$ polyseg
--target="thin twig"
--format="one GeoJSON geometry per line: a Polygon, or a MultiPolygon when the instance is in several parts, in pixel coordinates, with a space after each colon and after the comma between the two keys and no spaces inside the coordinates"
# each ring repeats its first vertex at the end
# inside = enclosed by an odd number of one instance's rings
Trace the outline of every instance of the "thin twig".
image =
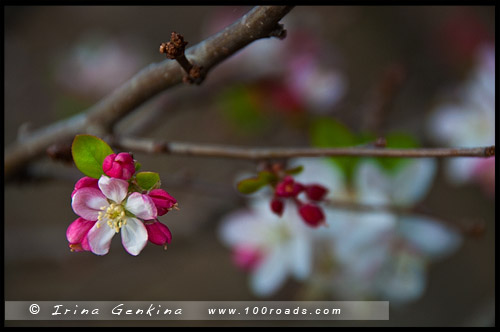
{"type": "Polygon", "coordinates": [[[256,148],[177,142],[164,142],[141,138],[136,138],[124,137],[122,138],[112,138],[108,139],[111,145],[115,146],[124,150],[132,152],[141,152],[157,154],[190,155],[189,156],[226,158],[258,160],[280,158],[342,156],[375,157],[430,158],[471,157],[476,157],[487,158],[495,155],[495,146],[468,148],[431,148],[409,149],[399,149],[360,147],[330,148],[256,148]]]}
{"type": "MultiPolygon", "coordinates": [[[[7,177],[19,170],[32,160],[43,155],[48,147],[55,143],[70,140],[77,134],[87,133],[102,136],[110,132],[116,122],[146,101],[161,92],[182,82],[184,73],[178,64],[168,60],[162,62],[149,65],[94,106],[79,114],[66,120],[60,121],[31,133],[30,135],[8,147],[5,152],[4,169],[4,175],[7,177]]],[[[284,35],[282,26],[278,22],[294,7],[288,6],[258,6],[231,25],[215,35],[186,50],[186,57],[204,69],[206,74],[209,70],[238,51],[254,41],[263,38],[276,37],[280,38],[284,35]]]]}

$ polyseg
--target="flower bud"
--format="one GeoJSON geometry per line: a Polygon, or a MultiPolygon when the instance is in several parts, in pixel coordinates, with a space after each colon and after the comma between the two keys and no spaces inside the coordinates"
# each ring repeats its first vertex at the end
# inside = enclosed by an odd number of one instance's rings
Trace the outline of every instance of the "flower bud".
{"type": "Polygon", "coordinates": [[[262,256],[259,250],[255,248],[245,247],[241,246],[237,246],[233,251],[233,262],[239,267],[245,271],[252,271],[260,263],[262,256]]]}
{"type": "Polygon", "coordinates": [[[71,195],[72,198],[76,192],[80,189],[85,187],[89,187],[99,189],[98,184],[98,179],[93,178],[89,177],[84,177],[77,181],[77,182],[71,195]]]}
{"type": "Polygon", "coordinates": [[[275,192],[276,196],[281,197],[295,197],[305,188],[302,184],[295,182],[293,178],[290,176],[286,176],[276,187],[275,192]]]}
{"type": "Polygon", "coordinates": [[[72,223],[70,225],[67,230],[66,234],[69,245],[72,251],[90,251],[90,247],[88,243],[88,238],[87,236],[90,229],[95,225],[96,221],[90,221],[83,218],[78,218],[72,223]]]}
{"type": "Polygon", "coordinates": [[[282,200],[276,197],[272,199],[270,205],[271,209],[276,215],[281,216],[283,212],[284,208],[284,204],[282,200]]]}
{"type": "Polygon", "coordinates": [[[324,223],[325,219],[324,213],[323,212],[321,208],[314,204],[310,203],[306,204],[304,204],[300,206],[299,211],[299,213],[304,221],[310,226],[313,227],[317,227],[323,223],[324,223]]]}
{"type": "Polygon", "coordinates": [[[305,187],[305,191],[307,196],[310,200],[317,201],[322,201],[328,192],[328,189],[318,184],[313,184],[305,187]]]}
{"type": "Polygon", "coordinates": [[[132,155],[129,153],[121,153],[117,154],[112,154],[107,156],[104,160],[103,165],[103,169],[104,173],[110,177],[126,180],[130,179],[135,172],[135,164],[132,155]]]}
{"type": "Polygon", "coordinates": [[[148,235],[148,240],[154,244],[159,245],[166,246],[166,244],[171,242],[172,238],[172,235],[168,227],[162,223],[158,221],[154,221],[153,223],[145,223],[146,228],[148,235]]]}
{"type": "Polygon", "coordinates": [[[165,190],[161,189],[154,189],[149,192],[149,196],[153,201],[157,209],[158,215],[159,216],[161,216],[165,214],[173,208],[177,207],[177,200],[167,193],[165,190]]]}

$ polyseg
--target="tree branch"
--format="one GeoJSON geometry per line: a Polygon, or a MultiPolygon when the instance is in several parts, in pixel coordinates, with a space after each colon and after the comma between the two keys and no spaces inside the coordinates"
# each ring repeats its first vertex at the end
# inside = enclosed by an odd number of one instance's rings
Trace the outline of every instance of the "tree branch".
{"type": "Polygon", "coordinates": [[[188,156],[246,159],[255,160],[281,158],[341,156],[374,157],[431,158],[470,157],[478,157],[487,158],[495,155],[495,146],[470,148],[431,148],[409,149],[394,149],[384,148],[362,147],[330,148],[250,148],[220,145],[199,144],[179,142],[164,142],[141,138],[121,137],[123,138],[108,138],[110,144],[127,151],[134,152],[141,152],[157,154],[190,155],[188,156]]]}
{"type": "MultiPolygon", "coordinates": [[[[30,161],[42,155],[48,147],[54,143],[69,140],[77,134],[86,133],[101,136],[110,132],[113,126],[118,120],[155,95],[182,82],[184,74],[179,64],[173,61],[166,60],[162,62],[149,65],[98,103],[81,114],[48,126],[34,132],[22,140],[6,148],[4,164],[4,175],[7,177],[24,166],[30,161]]],[[[278,23],[293,7],[289,6],[260,6],[254,8],[236,22],[215,35],[190,48],[186,52],[187,58],[193,63],[204,68],[205,74],[212,68],[236,52],[252,42],[262,38],[275,37],[282,38],[284,34],[283,26],[278,23]]]]}

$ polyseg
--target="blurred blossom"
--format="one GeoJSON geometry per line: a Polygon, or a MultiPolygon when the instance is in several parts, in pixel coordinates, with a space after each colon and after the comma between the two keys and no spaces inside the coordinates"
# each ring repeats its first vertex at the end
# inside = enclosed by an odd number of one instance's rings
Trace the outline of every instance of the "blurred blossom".
{"type": "MultiPolygon", "coordinates": [[[[314,229],[303,227],[295,209],[287,209],[282,219],[270,212],[265,197],[258,195],[258,204],[251,205],[248,212],[236,212],[226,217],[222,227],[222,239],[232,247],[240,246],[266,248],[261,251],[267,253],[267,265],[261,262],[258,268],[252,271],[252,288],[258,295],[270,295],[278,289],[288,274],[295,274],[296,278],[325,293],[348,300],[380,299],[403,303],[418,299],[425,290],[427,270],[430,262],[447,256],[457,249],[461,241],[460,236],[437,221],[425,216],[402,214],[388,208],[371,211],[340,208],[332,204],[324,207],[327,226],[314,229]]],[[[319,159],[296,159],[291,165],[304,165],[304,171],[296,176],[296,181],[322,183],[328,190],[327,199],[351,203],[391,207],[410,208],[423,199],[430,188],[436,171],[435,161],[431,159],[415,159],[402,164],[394,173],[388,174],[376,163],[370,160],[361,161],[355,171],[353,183],[348,183],[342,172],[330,161],[319,159]]]]}
{"type": "MultiPolygon", "coordinates": [[[[334,107],[345,94],[347,83],[346,79],[337,66],[332,63],[331,58],[326,61],[323,57],[327,54],[332,54],[331,50],[326,50],[328,42],[320,38],[320,33],[302,22],[295,21],[292,14],[283,19],[284,26],[287,31],[286,39],[267,38],[255,41],[252,46],[242,50],[226,61],[219,69],[218,79],[222,80],[228,76],[234,77],[235,73],[242,80],[248,82],[264,82],[262,93],[268,94],[274,106],[280,111],[287,111],[292,112],[298,109],[306,110],[315,113],[327,113],[332,111],[334,107]],[[270,90],[268,85],[271,80],[274,83],[270,90]]],[[[223,8],[212,17],[206,24],[206,30],[213,34],[242,16],[241,10],[231,10],[227,8],[223,8]]]]}
{"type": "MultiPolygon", "coordinates": [[[[447,255],[455,250],[460,243],[460,236],[439,223],[424,216],[400,215],[388,210],[366,212],[337,209],[333,207],[326,209],[328,228],[318,235],[331,243],[331,258],[334,268],[329,271],[323,283],[324,287],[330,287],[334,294],[349,300],[355,299],[376,298],[402,303],[418,299],[423,293],[425,289],[428,262],[447,255]]],[[[352,186],[345,184],[332,194],[330,199],[345,201],[367,205],[402,207],[410,208],[423,199],[430,188],[437,168],[433,159],[410,160],[393,174],[386,174],[376,163],[369,161],[361,162],[355,172],[352,186]]],[[[296,179],[314,177],[318,179],[336,176],[332,184],[342,183],[339,171],[333,171],[334,167],[330,165],[321,166],[320,161],[300,161],[306,170],[296,179]],[[309,167],[312,162],[317,165],[309,167]]]]}
{"type": "Polygon", "coordinates": [[[131,44],[126,44],[114,39],[107,39],[97,35],[91,35],[83,38],[73,45],[67,52],[57,66],[55,75],[58,83],[66,89],[76,94],[93,97],[100,97],[110,92],[135,74],[142,66],[141,56],[136,49],[133,48],[131,44]]]}
{"type": "Polygon", "coordinates": [[[233,248],[235,252],[235,258],[239,266],[251,272],[250,284],[253,291],[260,296],[268,296],[278,290],[290,275],[299,280],[304,280],[310,275],[312,260],[312,237],[311,229],[305,225],[297,213],[296,209],[288,205],[285,209],[282,218],[275,215],[269,208],[269,200],[258,196],[251,201],[250,209],[233,212],[225,217],[220,228],[220,235],[223,242],[233,248]],[[252,262],[250,266],[246,263],[240,264],[243,260],[252,262]]]}
{"type": "MultiPolygon", "coordinates": [[[[457,90],[457,99],[451,102],[444,102],[438,106],[429,119],[429,134],[440,144],[445,144],[452,147],[474,147],[495,145],[495,52],[494,45],[487,44],[478,50],[476,67],[467,79],[457,90]]],[[[489,159],[471,158],[453,158],[447,161],[447,169],[450,180],[458,184],[469,182],[475,182],[480,184],[486,192],[494,196],[495,188],[495,180],[494,157],[489,159]]]]}

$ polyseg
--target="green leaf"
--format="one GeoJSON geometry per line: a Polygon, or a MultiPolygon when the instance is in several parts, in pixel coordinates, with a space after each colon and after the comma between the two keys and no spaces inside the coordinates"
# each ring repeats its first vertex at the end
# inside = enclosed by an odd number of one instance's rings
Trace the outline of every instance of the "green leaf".
{"type": "Polygon", "coordinates": [[[298,166],[290,169],[285,170],[285,173],[289,175],[297,175],[301,173],[303,171],[304,167],[301,165],[298,166]]]}
{"type": "MultiPolygon", "coordinates": [[[[321,148],[351,147],[359,144],[359,139],[352,133],[348,127],[335,119],[322,117],[324,118],[318,118],[312,122],[312,125],[310,131],[312,145],[321,148]]],[[[353,173],[356,165],[359,160],[359,157],[330,157],[329,159],[342,170],[348,180],[352,180],[353,173]]]]}
{"type": "Polygon", "coordinates": [[[139,170],[141,167],[142,166],[141,163],[140,163],[136,161],[135,160],[135,165],[134,163],[135,168],[135,172],[139,171],[139,170]]]}
{"type": "Polygon", "coordinates": [[[268,171],[260,171],[258,174],[258,179],[264,183],[266,184],[270,184],[277,181],[278,180],[277,176],[273,173],[268,171]]]}
{"type": "MultiPolygon", "coordinates": [[[[407,148],[416,148],[420,145],[417,139],[413,136],[409,134],[400,132],[394,132],[386,136],[387,145],[385,146],[388,148],[396,148],[400,149],[407,148]]],[[[376,158],[377,162],[388,172],[391,173],[395,171],[409,161],[411,159],[405,158],[376,158]]]]}
{"type": "Polygon", "coordinates": [[[81,172],[87,176],[98,179],[104,173],[102,167],[104,159],[109,155],[114,153],[110,146],[100,138],[90,135],[77,135],[74,140],[72,146],[72,155],[76,166],[81,172]]]}
{"type": "Polygon", "coordinates": [[[136,175],[136,180],[138,185],[144,190],[149,190],[154,189],[154,188],[160,181],[160,177],[158,173],[154,172],[141,172],[136,175]]]}
{"type": "Polygon", "coordinates": [[[259,178],[249,178],[244,180],[243,180],[238,183],[237,186],[238,191],[244,194],[250,194],[256,192],[267,184],[266,182],[259,178]]]}

